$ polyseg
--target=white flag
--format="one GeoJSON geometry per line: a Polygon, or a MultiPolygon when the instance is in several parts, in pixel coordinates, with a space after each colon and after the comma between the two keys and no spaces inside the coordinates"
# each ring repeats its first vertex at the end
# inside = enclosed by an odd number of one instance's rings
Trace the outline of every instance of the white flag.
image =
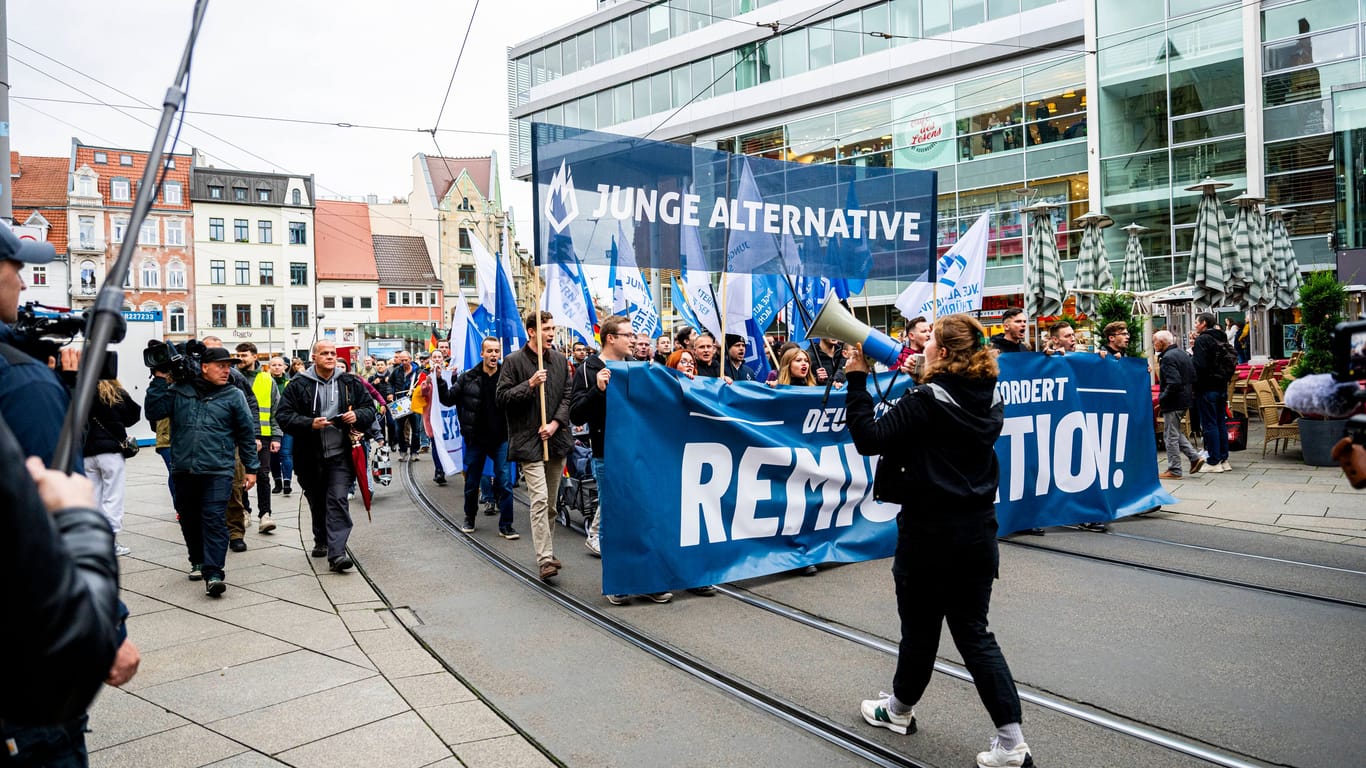
{"type": "Polygon", "coordinates": [[[895,305],[907,319],[922,316],[932,320],[943,315],[973,311],[981,308],[989,232],[989,221],[992,211],[982,214],[963,236],[935,263],[938,286],[936,307],[934,287],[927,279],[911,283],[897,298],[895,305]]]}
{"type": "Polygon", "coordinates": [[[593,318],[588,306],[581,276],[574,276],[568,263],[551,263],[543,266],[545,287],[541,309],[551,312],[559,327],[568,329],[587,345],[596,346],[594,341],[593,318]]]}
{"type": "MultiPolygon", "coordinates": [[[[477,305],[485,308],[493,315],[498,316],[497,297],[497,260],[487,249],[471,229],[469,237],[469,242],[474,262],[476,274],[477,305]]],[[[508,276],[512,275],[509,269],[508,276]]]]}
{"type": "Polygon", "coordinates": [[[715,295],[702,248],[698,226],[680,225],[680,230],[683,273],[683,287],[686,292],[686,297],[679,297],[687,302],[698,322],[717,339],[721,339],[721,326],[715,295]]]}
{"type": "Polygon", "coordinates": [[[630,318],[633,332],[646,334],[653,338],[658,337],[662,331],[660,316],[642,272],[637,265],[634,250],[619,219],[618,223],[617,256],[615,269],[614,302],[614,312],[625,311],[630,318]]]}

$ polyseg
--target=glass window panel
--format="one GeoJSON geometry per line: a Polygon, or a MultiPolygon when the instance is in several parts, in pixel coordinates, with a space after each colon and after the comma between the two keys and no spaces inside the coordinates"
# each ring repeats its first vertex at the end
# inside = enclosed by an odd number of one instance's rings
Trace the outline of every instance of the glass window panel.
{"type": "MultiPolygon", "coordinates": [[[[1237,0],[1169,0],[1170,6],[1170,18],[1173,18],[1198,11],[1216,8],[1234,3],[1237,0]]],[[[1239,14],[1226,14],[1236,19],[1239,14]]]]}
{"type": "Polygon", "coordinates": [[[1067,58],[1024,68],[1024,92],[1028,94],[1059,93],[1071,91],[1083,92],[1085,81],[1084,56],[1070,56],[1067,58]]]}
{"type": "Polygon", "coordinates": [[[832,65],[833,59],[833,35],[831,23],[827,21],[808,28],[809,60],[809,68],[813,70],[832,65]]]}
{"type": "Polygon", "coordinates": [[[833,20],[834,36],[834,59],[836,63],[851,60],[862,55],[861,22],[861,13],[855,12],[842,15],[833,20]]]}
{"type": "Polygon", "coordinates": [[[660,4],[648,8],[647,16],[649,43],[653,45],[669,39],[670,33],[669,7],[665,4],[660,4]]]}
{"type": "Polygon", "coordinates": [[[630,15],[630,35],[632,50],[641,50],[649,44],[649,33],[647,17],[647,11],[639,11],[630,15]]]}
{"type": "MultiPolygon", "coordinates": [[[[1295,215],[1285,217],[1290,236],[1322,235],[1332,230],[1335,214],[1335,205],[1330,202],[1316,205],[1300,206],[1294,207],[1295,215]]],[[[1296,249],[1297,257],[1302,259],[1298,246],[1296,249]]],[[[1315,262],[1323,263],[1323,259],[1314,259],[1315,262]]],[[[1302,266],[1310,260],[1301,260],[1302,266]]],[[[1327,261],[1331,263],[1332,259],[1330,255],[1327,261]]]]}
{"type": "Polygon", "coordinates": [[[1059,0],[1021,0],[1022,10],[1030,10],[1043,7],[1054,4],[1059,0]]]}
{"type": "Polygon", "coordinates": [[[543,84],[548,80],[545,68],[545,63],[544,50],[537,50],[531,54],[531,60],[532,82],[533,86],[543,84]]]}
{"type": "Polygon", "coordinates": [[[1263,114],[1265,139],[1271,141],[1299,136],[1319,134],[1332,129],[1331,112],[1331,103],[1328,99],[1320,101],[1310,101],[1265,110],[1263,114]]]}
{"type": "Polygon", "coordinates": [[[782,70],[788,78],[808,71],[808,55],[807,30],[804,28],[781,35],[784,41],[782,48],[783,63],[782,70]]]}
{"type": "Polygon", "coordinates": [[[1242,109],[1227,111],[1172,121],[1172,143],[1177,144],[1244,133],[1244,113],[1242,109]]]}
{"type": "MultiPolygon", "coordinates": [[[[611,60],[613,53],[611,28],[610,24],[603,24],[592,31],[594,39],[594,60],[599,63],[611,60]]],[[[581,42],[580,51],[582,57],[583,47],[581,42]]]]}
{"type": "Polygon", "coordinates": [[[789,142],[791,149],[791,158],[799,162],[818,163],[835,160],[837,135],[835,115],[828,114],[790,123],[788,127],[789,142]]]}
{"type": "Polygon", "coordinates": [[[716,95],[721,95],[732,93],[735,89],[734,65],[735,61],[735,55],[733,51],[725,51],[712,57],[712,66],[714,73],[714,83],[713,90],[716,95]]]}
{"type": "Polygon", "coordinates": [[[671,25],[674,35],[678,35],[685,34],[688,29],[688,18],[689,13],[688,0],[669,0],[668,5],[670,11],[671,25]]]}
{"type": "Polygon", "coordinates": [[[1132,192],[1146,190],[1162,190],[1165,196],[1170,185],[1169,163],[1167,153],[1162,151],[1104,160],[1101,163],[1102,190],[1117,191],[1132,192]]]}
{"type": "Polygon", "coordinates": [[[1358,28],[1352,27],[1318,35],[1302,37],[1294,40],[1268,44],[1264,51],[1265,71],[1269,72],[1312,64],[1321,64],[1356,57],[1358,50],[1358,28]]]}
{"type": "Polygon", "coordinates": [[[982,23],[985,19],[985,9],[984,0],[953,0],[953,21],[955,30],[982,23]]]}
{"type": "Polygon", "coordinates": [[[585,128],[596,130],[599,126],[596,113],[596,100],[594,95],[589,95],[578,100],[579,114],[580,125],[585,128]]]}
{"type": "Polygon", "coordinates": [[[951,28],[952,10],[949,0],[923,0],[922,4],[924,36],[929,37],[940,35],[949,32],[951,28]]]}
{"type": "Polygon", "coordinates": [[[631,43],[630,26],[630,21],[629,17],[621,17],[611,22],[611,30],[613,46],[617,57],[630,53],[632,49],[631,43]]]}
{"type": "Polygon", "coordinates": [[[1323,98],[1329,95],[1333,86],[1354,83],[1360,80],[1360,63],[1355,60],[1321,67],[1310,67],[1264,77],[1264,104],[1268,107],[1289,103],[1323,98]]]}
{"type": "Polygon", "coordinates": [[[545,65],[547,72],[547,78],[552,80],[561,76],[563,71],[560,46],[557,44],[549,46],[545,49],[545,65]]]}
{"type": "Polygon", "coordinates": [[[712,0],[711,5],[711,14],[717,18],[707,19],[709,23],[717,21],[720,18],[731,18],[736,12],[734,0],[712,0]]]}
{"type": "Polygon", "coordinates": [[[1320,166],[1328,166],[1332,164],[1333,139],[1329,134],[1292,141],[1268,144],[1265,149],[1266,161],[1266,172],[1270,174],[1320,166]]]}
{"type": "Polygon", "coordinates": [[[572,100],[562,105],[563,113],[563,120],[562,125],[574,127],[583,127],[580,120],[578,105],[577,100],[572,100]]]}
{"type": "Polygon", "coordinates": [[[757,63],[759,82],[763,83],[782,77],[781,60],[781,37],[760,41],[757,63]]]}
{"type": "Polygon", "coordinates": [[[1163,4],[1160,0],[1153,2],[1135,2],[1131,0],[1098,0],[1096,17],[1099,35],[1104,36],[1136,29],[1151,24],[1161,22],[1163,18],[1163,4]]]}
{"type": "Polygon", "coordinates": [[[1180,71],[1173,70],[1170,75],[1171,89],[1171,112],[1173,116],[1195,113],[1243,103],[1243,82],[1242,62],[1241,58],[1180,71]]]}
{"type": "Polygon", "coordinates": [[[920,36],[920,0],[891,0],[888,4],[890,14],[891,28],[889,32],[900,37],[891,41],[896,45],[905,44],[920,36]]]}
{"type": "Polygon", "coordinates": [[[1165,49],[1165,38],[1140,36],[1133,41],[1101,46],[1099,54],[1100,111],[1108,117],[1101,125],[1101,149],[1105,157],[1165,147],[1168,138],[1166,72],[1165,61],[1158,58],[1165,49]]]}
{"type": "Polygon", "coordinates": [[[1016,14],[1020,12],[1020,4],[1019,0],[988,0],[987,7],[987,14],[989,19],[996,19],[1016,14]]]}
{"type": "Polygon", "coordinates": [[[1335,192],[1335,177],[1333,168],[1321,169],[1266,177],[1266,195],[1278,205],[1314,202],[1333,201],[1335,192]]]}
{"type": "Polygon", "coordinates": [[[651,107],[654,112],[660,112],[670,109],[673,104],[670,87],[670,77],[668,72],[661,72],[650,76],[651,107]]]}
{"type": "Polygon", "coordinates": [[[617,122],[614,113],[613,92],[611,89],[600,91],[594,95],[596,102],[596,116],[597,124],[601,127],[609,126],[617,122]]]}
{"type": "Polygon", "coordinates": [[[840,156],[846,157],[885,151],[890,149],[892,144],[892,104],[889,100],[840,111],[836,115],[836,129],[840,142],[840,156]]]}
{"type": "MultiPolygon", "coordinates": [[[[888,10],[889,4],[884,2],[862,9],[862,30],[866,33],[872,32],[889,33],[888,10]]],[[[885,50],[889,47],[889,40],[885,38],[864,35],[863,42],[864,54],[885,50]]]]}
{"type": "Polygon", "coordinates": [[[736,63],[734,77],[736,90],[742,90],[752,87],[757,84],[757,50],[754,44],[742,46],[736,51],[736,63]]]}
{"type": "Polygon", "coordinates": [[[714,76],[712,72],[712,60],[708,58],[694,62],[690,65],[691,73],[690,77],[694,93],[698,94],[698,101],[712,96],[711,82],[714,76]]]}
{"type": "Polygon", "coordinates": [[[782,127],[767,130],[745,135],[739,137],[739,152],[748,155],[764,154],[786,146],[785,133],[782,127]]]}
{"type": "MultiPolygon", "coordinates": [[[[669,75],[672,80],[672,91],[675,105],[680,106],[688,102],[694,96],[695,92],[691,82],[691,66],[685,65],[671,69],[669,75]]],[[[706,83],[701,83],[698,88],[705,87],[706,83]]]]}
{"type": "Polygon", "coordinates": [[[1245,186],[1247,177],[1246,156],[1246,142],[1240,138],[1172,149],[1173,187],[1189,186],[1208,176],[1240,186],[1245,186]]]}
{"type": "Polygon", "coordinates": [[[995,107],[1012,103],[1019,105],[1021,94],[1021,82],[1015,70],[1005,73],[1001,73],[960,83],[955,86],[956,100],[960,117],[970,116],[982,111],[981,107],[995,107]]]}
{"type": "Polygon", "coordinates": [[[578,69],[585,69],[595,64],[595,57],[594,46],[595,42],[593,30],[589,30],[578,35],[576,43],[576,47],[578,59],[578,69]]]}
{"type": "Polygon", "coordinates": [[[570,38],[560,43],[563,73],[568,74],[577,70],[578,63],[577,44],[577,38],[570,38]]]}
{"type": "Polygon", "coordinates": [[[637,118],[652,114],[649,78],[643,78],[632,82],[633,94],[634,114],[637,118]]]}
{"type": "Polygon", "coordinates": [[[557,105],[547,109],[546,121],[552,124],[559,125],[564,125],[564,110],[562,105],[557,105]]]}
{"type": "Polygon", "coordinates": [[[1358,21],[1358,0],[1311,0],[1306,2],[1266,9],[1261,14],[1262,41],[1278,40],[1358,21]]]}
{"type": "Polygon", "coordinates": [[[633,87],[631,83],[626,83],[613,88],[614,104],[613,116],[615,123],[628,122],[634,118],[633,87]]]}

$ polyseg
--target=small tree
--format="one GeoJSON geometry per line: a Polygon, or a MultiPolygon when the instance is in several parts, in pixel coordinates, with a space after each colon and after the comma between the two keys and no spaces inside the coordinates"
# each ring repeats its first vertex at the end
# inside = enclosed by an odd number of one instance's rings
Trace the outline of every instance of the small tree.
{"type": "Polygon", "coordinates": [[[1132,357],[1143,357],[1143,334],[1141,325],[1133,314],[1133,298],[1127,295],[1115,293],[1097,295],[1096,300],[1096,311],[1093,316],[1094,328],[1099,347],[1104,345],[1103,331],[1108,324],[1118,321],[1125,322],[1130,334],[1126,355],[1132,357]]]}
{"type": "Polygon", "coordinates": [[[1311,374],[1332,372],[1335,366],[1332,350],[1332,333],[1335,326],[1342,321],[1342,311],[1346,298],[1346,291],[1331,271],[1320,271],[1309,274],[1301,285],[1299,291],[1303,345],[1304,354],[1292,372],[1296,378],[1311,374]]]}

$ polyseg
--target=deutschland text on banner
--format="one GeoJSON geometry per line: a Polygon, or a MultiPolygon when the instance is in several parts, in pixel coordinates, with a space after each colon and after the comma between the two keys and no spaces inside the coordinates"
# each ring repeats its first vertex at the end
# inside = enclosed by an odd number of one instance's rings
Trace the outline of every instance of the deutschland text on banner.
{"type": "MultiPolygon", "coordinates": [[[[684,380],[657,366],[610,363],[613,379],[608,395],[606,465],[614,469],[599,480],[604,514],[601,543],[604,559],[603,587],[606,593],[645,593],[748,578],[822,562],[853,562],[888,556],[895,550],[897,506],[876,502],[871,491],[877,458],[859,456],[843,424],[844,393],[836,389],[823,406],[821,388],[772,388],[752,383],[725,385],[714,379],[684,380]]],[[[997,448],[1001,469],[997,515],[1002,534],[1032,527],[1115,519],[1175,501],[1158,483],[1147,375],[1141,360],[1105,360],[1092,355],[1051,356],[1020,354],[1002,357],[998,388],[1005,402],[1005,424],[997,448]]],[[[880,376],[880,388],[893,402],[908,389],[905,377],[880,376]]],[[[923,435],[925,451],[950,436],[923,435]]]]}

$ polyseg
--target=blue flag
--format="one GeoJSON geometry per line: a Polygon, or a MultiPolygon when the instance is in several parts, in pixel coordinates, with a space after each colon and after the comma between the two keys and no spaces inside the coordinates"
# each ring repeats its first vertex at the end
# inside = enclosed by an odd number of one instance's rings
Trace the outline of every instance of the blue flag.
{"type": "Polygon", "coordinates": [[[702,326],[685,298],[685,294],[681,288],[676,277],[671,278],[674,298],[673,304],[674,308],[682,317],[685,323],[694,329],[701,330],[702,326]]]}
{"type": "Polygon", "coordinates": [[[772,368],[769,363],[764,335],[764,332],[759,329],[754,319],[748,319],[745,324],[747,343],[744,364],[752,369],[758,381],[762,382],[766,381],[772,368]]]}
{"type": "Polygon", "coordinates": [[[516,351],[527,343],[527,335],[522,320],[518,315],[515,296],[510,279],[499,260],[497,266],[497,303],[498,309],[496,317],[497,334],[502,342],[505,356],[516,351]]]}

